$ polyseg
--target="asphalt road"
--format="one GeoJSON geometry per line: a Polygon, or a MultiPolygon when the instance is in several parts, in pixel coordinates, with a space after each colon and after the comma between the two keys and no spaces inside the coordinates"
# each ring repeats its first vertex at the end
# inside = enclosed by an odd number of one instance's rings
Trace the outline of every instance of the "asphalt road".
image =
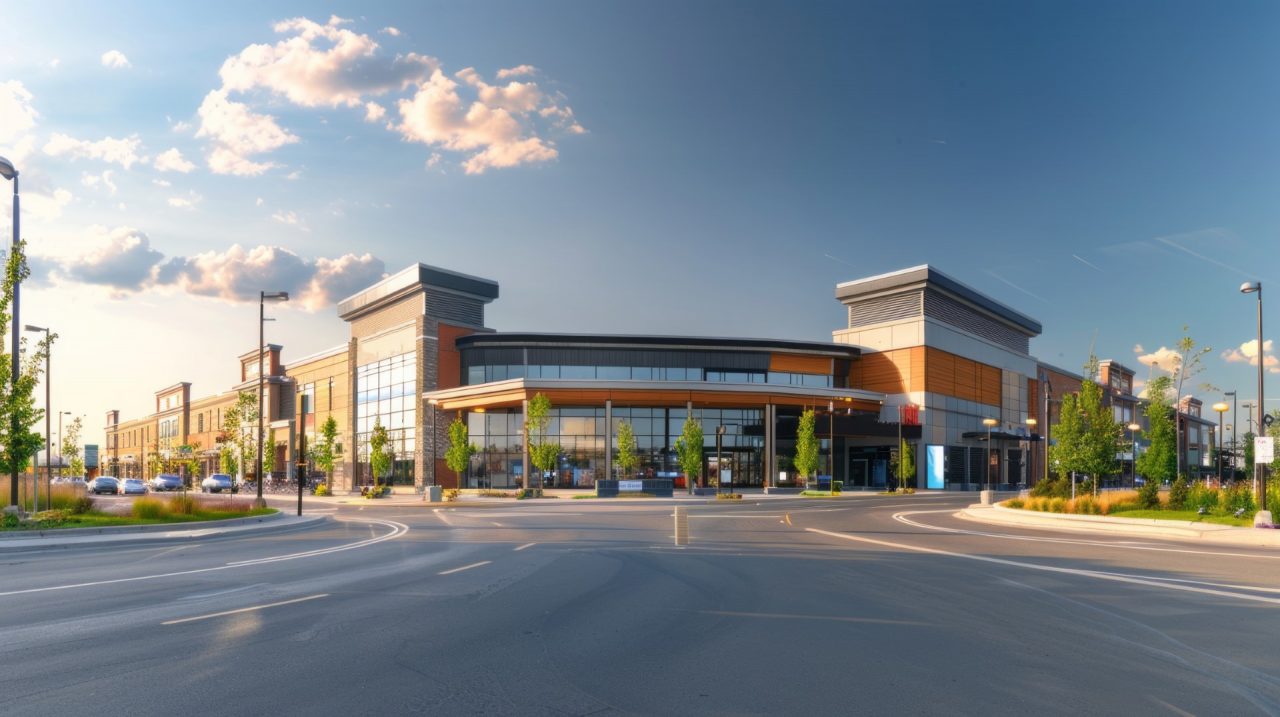
{"type": "Polygon", "coordinates": [[[634,714],[1211,715],[1280,714],[1280,553],[1259,549],[1202,548],[1188,543],[983,526],[952,516],[971,496],[919,496],[823,500],[777,500],[691,507],[689,547],[674,547],[671,504],[563,500],[455,508],[341,507],[330,524],[298,532],[119,550],[59,550],[4,556],[0,589],[0,713],[28,715],[634,714]]]}

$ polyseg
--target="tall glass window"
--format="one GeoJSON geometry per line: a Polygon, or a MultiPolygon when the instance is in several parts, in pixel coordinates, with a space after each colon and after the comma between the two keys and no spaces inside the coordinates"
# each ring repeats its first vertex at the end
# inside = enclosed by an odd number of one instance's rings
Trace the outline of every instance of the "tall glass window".
{"type": "Polygon", "coordinates": [[[415,427],[417,406],[416,363],[416,352],[410,352],[358,367],[357,372],[357,459],[361,464],[360,477],[363,484],[373,484],[369,456],[369,440],[375,424],[379,423],[387,429],[391,448],[395,455],[391,476],[380,481],[396,484],[412,484],[414,480],[415,427]]]}

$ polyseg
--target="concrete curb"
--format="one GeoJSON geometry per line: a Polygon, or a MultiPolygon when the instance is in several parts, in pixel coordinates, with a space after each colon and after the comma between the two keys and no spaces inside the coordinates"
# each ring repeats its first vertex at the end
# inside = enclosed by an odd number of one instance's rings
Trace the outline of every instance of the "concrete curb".
{"type": "Polygon", "coordinates": [[[217,521],[206,521],[172,525],[118,526],[24,532],[19,535],[5,535],[0,541],[0,553],[82,547],[118,547],[126,545],[147,545],[198,541],[223,537],[239,537],[296,530],[314,526],[332,519],[329,515],[286,516],[280,512],[275,514],[217,521]]]}
{"type": "Polygon", "coordinates": [[[1280,530],[1259,529],[1180,521],[1169,521],[1153,519],[1115,518],[1102,516],[1047,513],[1008,508],[998,505],[992,506],[972,505],[956,514],[961,518],[993,525],[1042,528],[1064,531],[1167,538],[1213,544],[1262,547],[1280,547],[1280,530]]]}

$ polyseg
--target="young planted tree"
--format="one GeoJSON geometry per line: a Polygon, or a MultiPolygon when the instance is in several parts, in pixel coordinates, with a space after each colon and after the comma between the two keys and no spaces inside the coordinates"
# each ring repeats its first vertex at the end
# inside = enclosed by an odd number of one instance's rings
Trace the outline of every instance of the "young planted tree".
{"type": "MultiPolygon", "coordinates": [[[[1183,335],[1177,343],[1178,354],[1174,361],[1172,376],[1172,384],[1175,389],[1173,404],[1178,409],[1175,413],[1175,467],[1176,475],[1184,474],[1182,438],[1180,406],[1186,381],[1203,371],[1205,367],[1202,362],[1203,357],[1213,350],[1208,346],[1197,347],[1196,341],[1188,335],[1188,326],[1183,325],[1183,335]]],[[[1205,383],[1202,388],[1213,391],[1218,389],[1205,383]]]]}
{"type": "Polygon", "coordinates": [[[236,401],[223,415],[223,432],[234,453],[236,467],[242,478],[250,465],[256,464],[256,460],[258,407],[256,394],[249,391],[241,391],[236,401]]]}
{"type": "Polygon", "coordinates": [[[236,450],[232,445],[225,443],[219,452],[219,466],[222,473],[234,476],[238,471],[238,462],[236,458],[236,450]]]}
{"type": "Polygon", "coordinates": [[[1159,376],[1149,381],[1146,389],[1148,402],[1145,410],[1149,423],[1149,430],[1144,433],[1150,445],[1137,459],[1136,470],[1146,478],[1141,494],[1141,500],[1148,507],[1158,506],[1158,493],[1160,485],[1167,480],[1173,480],[1177,475],[1177,444],[1173,416],[1174,410],[1170,401],[1169,392],[1173,382],[1169,376],[1159,376]]]}
{"type": "Polygon", "coordinates": [[[682,434],[676,439],[675,449],[678,463],[686,476],[687,488],[691,494],[702,472],[704,452],[704,434],[700,423],[690,414],[686,418],[682,428],[682,434]]]}
{"type": "Polygon", "coordinates": [[[332,474],[336,461],[336,443],[338,431],[337,422],[331,414],[320,426],[320,439],[313,445],[310,453],[312,461],[326,474],[326,481],[331,483],[332,474]]]}
{"type": "Polygon", "coordinates": [[[806,409],[801,415],[797,429],[796,452],[793,464],[800,477],[807,483],[809,477],[817,471],[820,461],[820,447],[815,428],[816,422],[815,412],[811,409],[806,409]]]}
{"type": "Polygon", "coordinates": [[[392,460],[387,450],[390,440],[386,428],[381,425],[380,420],[375,419],[375,423],[369,439],[369,458],[371,474],[374,480],[374,489],[375,495],[380,489],[380,481],[389,475],[392,460]]]}
{"type": "MultiPolygon", "coordinates": [[[[539,483],[537,487],[541,488],[541,477],[547,472],[555,469],[561,450],[560,445],[550,439],[549,432],[552,404],[545,394],[538,393],[529,401],[525,429],[526,438],[531,462],[538,471],[539,483]]],[[[525,490],[529,489],[528,472],[525,473],[525,490]]]]}
{"type": "MultiPolygon", "coordinates": [[[[26,470],[32,458],[45,444],[45,437],[33,430],[45,416],[44,410],[35,408],[35,389],[40,379],[51,344],[59,337],[51,333],[36,343],[34,351],[27,350],[28,340],[24,337],[21,342],[19,372],[16,382],[12,381],[11,356],[8,352],[0,352],[0,473],[5,475],[26,470]]],[[[30,275],[25,256],[25,241],[19,241],[6,260],[4,277],[0,284],[0,327],[8,326],[12,319],[13,294],[16,286],[30,275]]],[[[11,485],[10,504],[17,504],[18,483],[11,485]]]]}
{"type": "Polygon", "coordinates": [[[1058,423],[1053,428],[1053,437],[1056,443],[1049,448],[1049,460],[1060,480],[1067,478],[1078,472],[1083,471],[1081,456],[1084,443],[1086,430],[1085,419],[1080,406],[1080,397],[1078,393],[1070,393],[1063,396],[1058,423]]]}
{"type": "Polygon", "coordinates": [[[1085,372],[1091,379],[1083,382],[1079,397],[1078,406],[1084,421],[1084,432],[1081,439],[1077,456],[1078,470],[1092,477],[1095,494],[1098,491],[1102,478],[1116,473],[1121,469],[1117,454],[1117,446],[1122,438],[1123,428],[1115,419],[1114,412],[1103,402],[1103,388],[1093,379],[1097,374],[1098,359],[1091,356],[1085,372]]]}
{"type": "Polygon", "coordinates": [[[448,427],[449,444],[445,454],[446,465],[457,474],[458,480],[457,484],[460,489],[463,485],[462,475],[469,467],[471,458],[479,449],[469,441],[469,433],[466,424],[459,418],[455,418],[448,427]]]}
{"type": "Polygon", "coordinates": [[[625,479],[637,466],[639,461],[637,453],[636,440],[632,427],[627,421],[621,421],[618,426],[617,437],[618,446],[615,461],[619,474],[619,479],[625,479]]]}
{"type": "MultiPolygon", "coordinates": [[[[179,452],[183,456],[182,465],[186,468],[187,477],[193,486],[197,486],[202,478],[201,474],[202,468],[199,456],[200,442],[192,442],[194,443],[184,445],[179,448],[179,452]]],[[[187,482],[183,480],[184,491],[187,482]]]]}
{"type": "Polygon", "coordinates": [[[911,489],[910,484],[916,478],[915,449],[906,439],[901,439],[899,447],[894,460],[893,471],[896,482],[896,489],[901,492],[905,492],[911,489]]]}
{"type": "Polygon", "coordinates": [[[81,417],[76,417],[65,427],[60,449],[63,465],[69,467],[72,476],[85,476],[85,467],[80,445],[80,436],[82,429],[82,421],[81,417]]]}

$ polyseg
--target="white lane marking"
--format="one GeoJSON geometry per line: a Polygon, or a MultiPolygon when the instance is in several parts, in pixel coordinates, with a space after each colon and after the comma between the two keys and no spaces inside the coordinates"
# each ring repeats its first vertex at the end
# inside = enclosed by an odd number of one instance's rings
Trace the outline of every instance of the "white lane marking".
{"type": "Polygon", "coordinates": [[[64,590],[149,580],[219,571],[267,563],[311,557],[363,547],[388,540],[396,539],[408,532],[409,528],[403,524],[375,519],[361,519],[353,522],[375,522],[393,528],[391,532],[372,540],[364,540],[354,543],[330,548],[250,561],[245,561],[218,566],[165,573],[72,584],[0,592],[0,597],[64,590]]]}
{"type": "Polygon", "coordinates": [[[559,516],[580,516],[585,514],[580,512],[569,512],[549,511],[530,509],[526,511],[516,512],[484,512],[465,510],[459,511],[455,511],[454,517],[481,518],[526,517],[559,516]]]}
{"type": "Polygon", "coordinates": [[[536,541],[519,546],[513,549],[513,552],[518,552],[537,545],[536,541]]]}
{"type": "Polygon", "coordinates": [[[1061,574],[1066,574],[1186,592],[1196,593],[1276,605],[1280,605],[1280,598],[1275,598],[1181,584],[1174,584],[1144,576],[1043,565],[986,556],[974,555],[880,540],[812,528],[805,528],[809,532],[847,540],[918,552],[1061,574]]]}
{"type": "MultiPolygon", "coordinates": [[[[911,520],[905,516],[936,513],[955,513],[951,508],[942,510],[912,511],[893,514],[893,520],[910,526],[942,532],[1029,542],[1043,542],[1108,547],[1121,549],[1192,554],[1198,555],[1280,560],[1280,555],[1254,554],[1199,550],[1188,548],[1178,548],[1149,543],[1130,541],[1107,541],[995,533],[931,525],[911,520]]],[[[1045,530],[1052,530],[1052,526],[1044,526],[1045,530]]],[[[1026,526],[1030,529],[1034,529],[1038,526],[1026,526]]]]}
{"type": "Polygon", "coordinates": [[[707,518],[722,519],[740,519],[763,518],[782,518],[781,514],[689,514],[688,518],[696,518],[703,519],[707,518]]]}
{"type": "Polygon", "coordinates": [[[438,572],[437,575],[447,575],[491,564],[492,561],[487,560],[444,571],[438,572]]]}
{"type": "Polygon", "coordinates": [[[504,527],[502,524],[495,521],[491,521],[492,525],[496,527],[504,527]]]}
{"type": "Polygon", "coordinates": [[[255,606],[198,616],[167,621],[161,623],[162,626],[172,625],[204,620],[286,605],[299,603],[328,597],[328,594],[319,594],[311,596],[255,606]]]}
{"type": "Polygon", "coordinates": [[[452,524],[446,515],[438,508],[433,509],[433,513],[444,523],[452,528],[452,524]]]}

